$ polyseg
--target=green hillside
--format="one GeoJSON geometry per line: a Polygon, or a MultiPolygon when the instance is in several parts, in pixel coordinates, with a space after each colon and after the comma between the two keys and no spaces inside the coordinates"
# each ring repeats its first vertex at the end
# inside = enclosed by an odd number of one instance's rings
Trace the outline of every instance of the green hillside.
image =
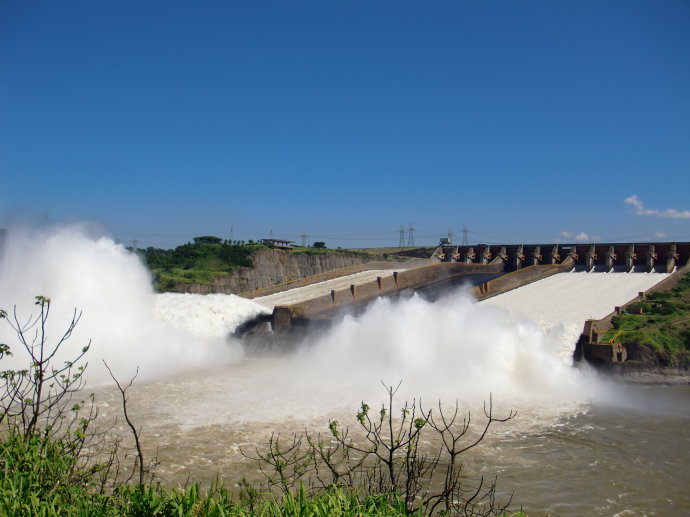
{"type": "Polygon", "coordinates": [[[653,351],[659,363],[669,366],[687,365],[690,361],[690,273],[672,290],[648,294],[645,300],[634,303],[626,307],[625,313],[613,319],[613,328],[604,335],[603,342],[612,340],[624,343],[634,343],[645,346],[653,351]]]}

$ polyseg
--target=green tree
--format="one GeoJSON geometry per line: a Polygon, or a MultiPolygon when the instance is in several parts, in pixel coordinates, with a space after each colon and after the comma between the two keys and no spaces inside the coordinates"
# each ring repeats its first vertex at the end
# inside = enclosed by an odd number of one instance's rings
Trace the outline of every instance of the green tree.
{"type": "Polygon", "coordinates": [[[195,244],[220,244],[222,243],[222,239],[218,237],[212,236],[200,236],[198,237],[194,237],[193,240],[195,244]]]}

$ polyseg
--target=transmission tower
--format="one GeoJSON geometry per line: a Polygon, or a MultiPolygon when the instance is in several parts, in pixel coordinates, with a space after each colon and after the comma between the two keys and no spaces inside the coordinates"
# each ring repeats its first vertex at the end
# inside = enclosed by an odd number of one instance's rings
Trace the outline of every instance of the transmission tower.
{"type": "Polygon", "coordinates": [[[306,242],[307,242],[306,240],[308,236],[307,234],[300,234],[299,236],[301,239],[301,243],[302,247],[306,247],[307,246],[306,242]]]}
{"type": "Polygon", "coordinates": [[[453,235],[452,230],[450,227],[448,230],[448,242],[449,244],[453,242],[452,239],[453,235]]]}
{"type": "Polygon", "coordinates": [[[402,248],[405,246],[405,231],[403,225],[401,225],[400,228],[399,233],[400,231],[399,247],[402,248]]]}
{"type": "Polygon", "coordinates": [[[413,247],[414,245],[414,239],[413,235],[414,229],[412,223],[409,223],[408,234],[408,244],[407,242],[408,247],[413,247]]]}
{"type": "Polygon", "coordinates": [[[469,229],[468,228],[466,225],[463,225],[463,234],[462,245],[465,246],[469,245],[468,236],[469,229]]]}
{"type": "Polygon", "coordinates": [[[234,228],[232,225],[230,228],[230,244],[232,244],[234,240],[234,228]]]}

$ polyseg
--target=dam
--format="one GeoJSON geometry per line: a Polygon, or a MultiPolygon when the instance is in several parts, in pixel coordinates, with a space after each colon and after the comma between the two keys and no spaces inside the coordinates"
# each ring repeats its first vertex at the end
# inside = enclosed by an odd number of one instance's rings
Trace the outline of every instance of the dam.
{"type": "MultiPolygon", "coordinates": [[[[627,352],[617,345],[601,343],[601,337],[611,326],[612,316],[624,306],[637,300],[644,293],[677,272],[677,277],[687,270],[690,259],[690,243],[603,243],[559,245],[496,245],[452,246],[442,242],[427,262],[405,270],[374,269],[284,291],[270,289],[266,295],[259,289],[248,296],[272,311],[271,315],[263,314],[242,324],[235,333],[243,337],[250,347],[287,346],[300,341],[308,328],[325,328],[336,318],[360,312],[377,298],[407,296],[415,293],[433,300],[449,290],[464,286],[480,301],[503,295],[502,299],[512,300],[511,292],[526,293],[525,286],[536,282],[552,286],[548,292],[516,305],[540,307],[541,312],[548,312],[558,298],[567,303],[570,297],[570,309],[563,309],[562,319],[579,322],[579,330],[571,332],[574,344],[580,334],[587,336],[575,350],[569,350],[576,360],[591,359],[606,362],[626,361],[627,352]],[[586,315],[577,307],[591,309],[586,315]],[[611,298],[610,293],[617,293],[618,298],[611,298]]],[[[527,317],[539,319],[536,312],[527,317]]]]}
{"type": "MultiPolygon", "coordinates": [[[[355,316],[346,316],[325,332],[312,337],[291,356],[246,356],[239,341],[227,337],[238,325],[272,309],[245,297],[152,292],[148,274],[137,258],[110,240],[95,241],[78,230],[60,229],[50,239],[8,241],[6,260],[0,263],[0,308],[17,304],[21,314],[31,313],[34,294],[46,294],[55,301],[51,318],[58,328],[77,306],[84,315],[72,338],[76,350],[92,339],[87,376],[106,424],[119,417],[119,392],[104,385],[98,368],[104,358],[124,378],[140,365],[141,374],[128,394],[132,419],[142,426],[142,442],[148,457],[158,456],[157,474],[165,485],[174,486],[191,480],[210,484],[217,476],[231,487],[241,478],[256,476],[256,466],[238,452],[267,443],[273,432],[326,431],[329,418],[352,424],[360,400],[375,406],[380,402],[381,380],[394,384],[404,378],[405,398],[424,397],[424,401],[460,401],[460,407],[481,416],[482,402],[493,394],[496,410],[516,408],[519,414],[509,425],[493,428],[485,445],[463,460],[466,475],[498,476],[499,489],[531,516],[683,515],[690,511],[686,471],[689,460],[690,390],[688,386],[635,385],[604,378],[589,370],[572,368],[561,353],[572,324],[582,331],[582,319],[599,316],[589,310],[590,298],[577,305],[578,296],[563,296],[564,285],[554,286],[555,295],[549,294],[548,283],[573,278],[573,287],[604,283],[611,277],[662,279],[666,272],[603,273],[598,267],[588,273],[576,264],[564,271],[506,291],[503,296],[523,295],[498,308],[502,296],[491,296],[479,303],[461,288],[460,273],[442,290],[443,278],[439,273],[436,293],[429,299],[404,289],[396,296],[377,296],[355,316]],[[577,322],[560,322],[557,306],[567,303],[577,312],[577,322]],[[542,299],[554,300],[533,309],[545,317],[532,323],[522,310],[542,299]]],[[[382,287],[395,292],[394,270],[377,269],[373,279],[364,278],[351,283],[382,281],[382,287]]],[[[552,264],[524,265],[522,272],[497,270],[508,288],[510,278],[552,264]]],[[[343,287],[326,287],[326,297],[352,296],[346,279],[343,287]]],[[[400,269],[398,279],[401,287],[414,284],[400,269]]],[[[616,297],[615,305],[622,305],[629,293],[616,297]]],[[[1,335],[2,342],[12,343],[13,335],[1,335]]],[[[451,261],[441,267],[466,267],[451,261]]],[[[625,286],[607,286],[610,294],[625,286]]]]}

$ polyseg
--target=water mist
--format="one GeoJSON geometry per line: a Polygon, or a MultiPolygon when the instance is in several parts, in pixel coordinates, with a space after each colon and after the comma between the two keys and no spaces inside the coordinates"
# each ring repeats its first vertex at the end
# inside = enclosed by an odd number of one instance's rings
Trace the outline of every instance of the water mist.
{"type": "MultiPolygon", "coordinates": [[[[56,360],[60,362],[73,358],[82,347],[91,342],[91,348],[87,355],[87,383],[91,386],[109,382],[101,361],[106,360],[118,377],[129,378],[139,366],[141,379],[152,378],[191,368],[213,366],[239,360],[242,356],[241,346],[225,337],[242,321],[265,310],[256,304],[235,296],[209,297],[190,295],[156,295],[152,289],[150,275],[137,256],[107,237],[95,236],[84,226],[69,226],[40,230],[14,229],[8,232],[0,265],[0,305],[12,316],[14,306],[21,323],[37,310],[33,303],[36,294],[51,298],[48,334],[51,343],[60,338],[76,309],[82,316],[76,329],[56,360]]],[[[15,356],[3,360],[3,369],[26,367],[26,355],[22,353],[8,325],[1,325],[0,340],[12,346],[15,356]]]]}

